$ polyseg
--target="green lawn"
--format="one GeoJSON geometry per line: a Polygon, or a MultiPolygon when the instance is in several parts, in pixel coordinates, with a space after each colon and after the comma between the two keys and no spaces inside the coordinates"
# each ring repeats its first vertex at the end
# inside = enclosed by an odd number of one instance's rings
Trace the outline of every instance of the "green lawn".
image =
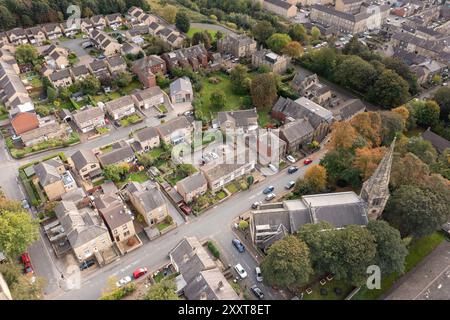
{"type": "MultiPolygon", "coordinates": [[[[406,257],[405,270],[405,274],[415,267],[418,263],[435,249],[444,239],[444,235],[440,232],[436,232],[430,236],[417,239],[413,240],[408,249],[410,254],[406,257]]],[[[381,290],[370,290],[363,286],[361,290],[351,299],[356,300],[374,300],[378,299],[381,295],[388,291],[395,282],[401,278],[402,274],[395,273],[383,278],[381,282],[381,290]]]]}
{"type": "Polygon", "coordinates": [[[125,127],[136,123],[141,121],[142,120],[140,116],[138,114],[134,114],[120,120],[120,123],[122,127],[125,127]]]}
{"type": "Polygon", "coordinates": [[[165,222],[163,222],[156,225],[156,226],[159,231],[161,231],[170,226],[171,225],[165,222]]]}
{"type": "Polygon", "coordinates": [[[132,81],[128,86],[121,89],[120,92],[121,93],[124,95],[129,95],[133,90],[137,89],[141,89],[142,87],[140,82],[136,80],[134,81],[132,81]]]}
{"type": "Polygon", "coordinates": [[[205,31],[205,30],[208,31],[214,41],[217,32],[216,30],[200,28],[190,28],[187,34],[191,39],[195,33],[205,31]]]}
{"type": "Polygon", "coordinates": [[[135,172],[130,174],[129,177],[130,180],[136,182],[142,183],[148,180],[149,178],[145,171],[141,171],[139,172],[135,172]]]}
{"type": "Polygon", "coordinates": [[[233,92],[231,83],[228,75],[224,73],[215,73],[210,76],[220,79],[220,82],[216,84],[210,83],[206,77],[203,81],[203,87],[197,95],[195,105],[195,109],[196,115],[204,120],[209,120],[213,118],[218,111],[232,110],[236,110],[241,109],[244,104],[244,100],[247,96],[238,95],[233,92]],[[210,97],[213,92],[223,92],[226,98],[226,102],[225,107],[221,110],[213,109],[211,108],[210,97]]]}
{"type": "Polygon", "coordinates": [[[349,285],[344,281],[334,279],[328,282],[322,286],[318,281],[315,285],[311,287],[313,292],[309,295],[305,292],[303,296],[303,300],[342,300],[352,291],[353,287],[349,285]],[[335,287],[341,289],[341,294],[337,295],[334,291],[335,287]],[[321,295],[320,290],[322,288],[326,289],[327,293],[326,295],[321,295]]]}
{"type": "Polygon", "coordinates": [[[238,191],[239,191],[239,187],[237,186],[235,182],[233,182],[229,184],[226,187],[226,189],[230,192],[234,194],[235,193],[238,191]]]}

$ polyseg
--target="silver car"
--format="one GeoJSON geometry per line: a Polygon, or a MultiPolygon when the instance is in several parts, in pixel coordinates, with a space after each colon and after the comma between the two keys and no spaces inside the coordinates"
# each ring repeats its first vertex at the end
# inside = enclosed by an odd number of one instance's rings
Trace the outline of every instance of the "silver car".
{"type": "Polygon", "coordinates": [[[260,268],[258,267],[255,268],[255,273],[256,279],[258,282],[262,282],[263,280],[262,274],[260,268]]]}

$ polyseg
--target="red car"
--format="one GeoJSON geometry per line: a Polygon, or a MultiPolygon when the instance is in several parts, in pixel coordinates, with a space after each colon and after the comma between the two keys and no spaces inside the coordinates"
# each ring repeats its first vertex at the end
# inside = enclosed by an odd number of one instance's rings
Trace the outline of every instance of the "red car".
{"type": "Polygon", "coordinates": [[[29,254],[27,253],[23,253],[21,256],[21,261],[24,266],[24,273],[27,274],[32,273],[34,272],[31,264],[31,260],[29,254]]]}
{"type": "Polygon", "coordinates": [[[186,215],[190,215],[191,211],[191,208],[188,206],[183,204],[183,205],[180,206],[180,208],[186,215]]]}
{"type": "Polygon", "coordinates": [[[313,162],[313,160],[308,158],[304,160],[304,165],[307,165],[313,162]]]}
{"type": "Polygon", "coordinates": [[[134,279],[137,279],[141,277],[147,273],[148,271],[149,270],[145,267],[141,268],[140,268],[134,271],[133,274],[134,279]]]}

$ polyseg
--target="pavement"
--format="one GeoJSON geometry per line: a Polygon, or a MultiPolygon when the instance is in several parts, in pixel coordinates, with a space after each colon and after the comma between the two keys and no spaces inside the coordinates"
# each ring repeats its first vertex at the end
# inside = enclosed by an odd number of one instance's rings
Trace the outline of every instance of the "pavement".
{"type": "Polygon", "coordinates": [[[450,296],[450,242],[444,240],[437,248],[424,259],[412,270],[395,283],[391,290],[385,295],[384,300],[448,300],[450,296]]]}

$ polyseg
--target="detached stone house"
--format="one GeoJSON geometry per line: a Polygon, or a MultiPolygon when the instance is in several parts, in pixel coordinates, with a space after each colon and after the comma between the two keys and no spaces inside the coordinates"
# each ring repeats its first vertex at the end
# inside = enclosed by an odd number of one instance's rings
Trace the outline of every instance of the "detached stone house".
{"type": "Polygon", "coordinates": [[[165,143],[169,143],[175,145],[180,143],[186,141],[188,142],[192,140],[191,137],[193,128],[188,120],[185,116],[181,116],[170,120],[156,127],[157,132],[161,138],[165,143]]]}
{"type": "Polygon", "coordinates": [[[143,110],[146,110],[153,107],[157,107],[165,103],[164,97],[165,93],[158,87],[154,87],[139,91],[131,95],[135,103],[135,106],[143,110]]]}
{"type": "Polygon", "coordinates": [[[217,122],[220,129],[224,132],[230,130],[233,132],[247,132],[255,130],[258,128],[258,115],[255,107],[254,109],[230,111],[226,111],[218,112],[217,118],[217,122]]]}
{"type": "Polygon", "coordinates": [[[25,29],[25,30],[29,43],[33,45],[40,46],[47,40],[46,36],[43,30],[39,27],[30,27],[32,28],[25,29]]]}
{"type": "Polygon", "coordinates": [[[116,165],[122,163],[127,163],[132,162],[135,158],[134,151],[127,143],[123,141],[119,141],[112,145],[112,151],[102,154],[98,156],[100,163],[103,168],[108,165],[116,165]]]}
{"type": "Polygon", "coordinates": [[[243,57],[249,57],[255,52],[257,48],[257,44],[255,40],[245,35],[235,34],[227,34],[222,38],[217,41],[217,49],[219,53],[226,54],[232,54],[233,56],[238,58],[243,57]]]}
{"type": "Polygon", "coordinates": [[[147,152],[152,149],[160,146],[160,138],[158,134],[158,131],[153,127],[147,127],[145,128],[137,131],[133,134],[135,141],[134,145],[133,143],[133,148],[134,146],[136,152],[147,152]]]}
{"type": "Polygon", "coordinates": [[[193,92],[192,85],[190,79],[186,77],[181,77],[183,78],[179,78],[170,84],[170,96],[172,103],[179,103],[192,102],[194,97],[193,92]]]}
{"type": "Polygon", "coordinates": [[[125,60],[119,55],[115,55],[117,56],[113,56],[106,59],[107,64],[109,68],[110,73],[113,74],[117,73],[124,72],[127,70],[127,66],[125,60]]]}
{"type": "Polygon", "coordinates": [[[139,80],[144,87],[144,88],[148,88],[156,86],[156,74],[160,74],[163,75],[167,72],[166,67],[166,62],[158,56],[154,55],[149,55],[151,56],[146,56],[140,59],[135,61],[132,66],[132,71],[138,76],[139,80]]]}
{"type": "Polygon", "coordinates": [[[50,23],[43,25],[43,27],[42,28],[46,35],[46,36],[49,40],[53,40],[58,38],[62,36],[63,35],[61,26],[57,23],[50,23]]]}
{"type": "Polygon", "coordinates": [[[100,78],[110,77],[110,75],[108,67],[105,61],[103,60],[95,60],[89,64],[89,68],[91,72],[95,77],[100,78]]]}
{"type": "Polygon", "coordinates": [[[281,74],[285,72],[290,62],[290,58],[285,55],[279,55],[267,49],[262,49],[264,50],[256,51],[252,56],[252,65],[257,68],[261,66],[268,66],[269,70],[275,73],[281,74]]]}
{"type": "Polygon", "coordinates": [[[100,163],[92,150],[82,149],[75,152],[72,156],[67,159],[69,164],[74,172],[75,172],[84,180],[94,180],[102,176],[102,171],[100,167],[100,163]]]}
{"type": "Polygon", "coordinates": [[[176,187],[178,192],[183,198],[186,203],[189,203],[199,196],[205,194],[207,190],[207,181],[205,177],[202,172],[197,172],[192,175],[185,178],[177,182],[176,187]]]}
{"type": "Polygon", "coordinates": [[[103,110],[98,107],[96,108],[89,108],[84,110],[80,110],[73,114],[73,119],[75,123],[79,129],[82,133],[86,133],[99,127],[105,126],[105,116],[103,110]]]}
{"type": "Polygon", "coordinates": [[[84,65],[79,65],[81,66],[78,66],[71,68],[71,73],[74,80],[75,81],[81,81],[83,80],[90,75],[90,72],[88,68],[84,65]]]}
{"type": "Polygon", "coordinates": [[[130,95],[127,95],[111,101],[105,103],[105,109],[109,116],[114,120],[119,120],[123,118],[131,115],[135,113],[136,111],[133,99],[130,95]]]}
{"type": "Polygon", "coordinates": [[[108,231],[101,218],[97,212],[88,207],[79,210],[72,202],[61,201],[55,208],[56,215],[64,231],[78,261],[81,262],[91,258],[94,255],[100,263],[103,262],[101,253],[111,248],[112,244],[108,231]]]}
{"type": "Polygon", "coordinates": [[[93,22],[88,18],[83,18],[82,20],[81,18],[80,27],[82,32],[84,33],[88,33],[88,34],[94,29],[93,22]]]}
{"type": "Polygon", "coordinates": [[[75,189],[77,186],[75,181],[70,172],[66,170],[64,165],[62,161],[57,157],[39,163],[34,165],[35,178],[39,184],[43,189],[49,200],[55,200],[60,199],[63,194],[75,189]]]}
{"type": "Polygon", "coordinates": [[[23,143],[26,147],[30,147],[39,144],[39,143],[53,139],[63,139],[67,138],[69,129],[68,125],[64,123],[56,123],[52,124],[48,124],[42,125],[37,128],[31,130],[21,134],[21,139],[23,143]]]}
{"type": "Polygon", "coordinates": [[[56,88],[65,87],[67,87],[73,84],[73,82],[71,74],[69,69],[63,69],[52,73],[49,77],[49,79],[56,88]]]}
{"type": "Polygon", "coordinates": [[[137,212],[143,216],[145,221],[149,226],[153,226],[165,220],[169,213],[167,204],[162,193],[155,184],[149,183],[145,185],[135,182],[131,182],[125,187],[124,191],[133,206],[137,211],[137,212]]]}

